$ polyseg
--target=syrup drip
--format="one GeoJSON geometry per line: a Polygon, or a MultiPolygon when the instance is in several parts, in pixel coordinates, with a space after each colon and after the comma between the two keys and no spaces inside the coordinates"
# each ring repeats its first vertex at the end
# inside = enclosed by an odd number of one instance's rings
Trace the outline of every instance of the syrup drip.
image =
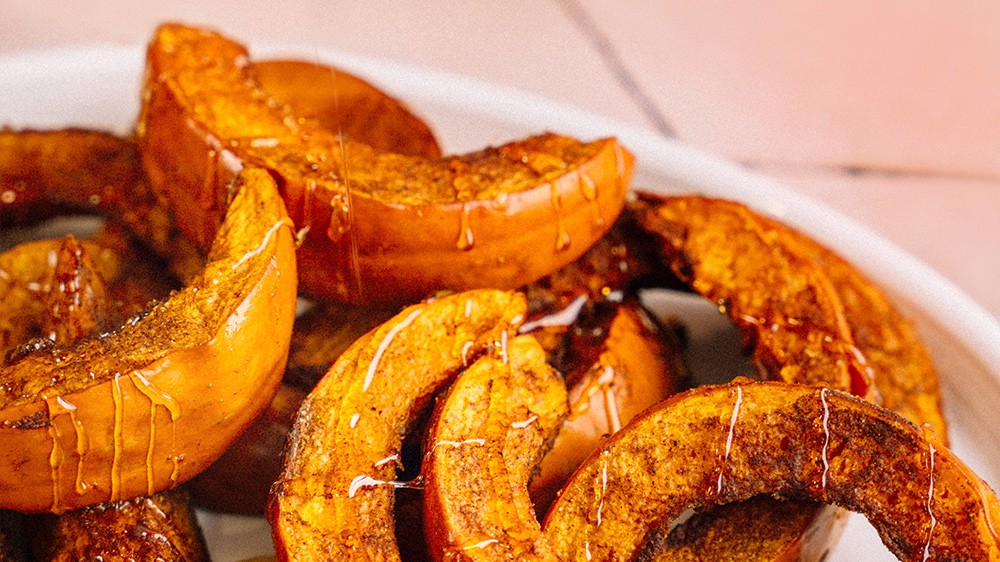
{"type": "Polygon", "coordinates": [[[460,215],[459,233],[456,246],[459,250],[464,251],[471,250],[475,242],[474,235],[470,223],[470,207],[469,203],[463,203],[462,209],[460,215]]]}
{"type": "Polygon", "coordinates": [[[824,434],[824,441],[821,452],[821,460],[823,469],[820,480],[821,491],[825,492],[826,488],[829,469],[829,464],[827,455],[830,440],[829,423],[829,418],[830,414],[829,407],[826,397],[829,389],[824,387],[820,391],[820,397],[823,409],[822,426],[824,434]]]}
{"type": "Polygon", "coordinates": [[[614,148],[616,171],[616,186],[620,192],[624,192],[628,188],[625,184],[625,160],[622,145],[615,143],[614,148]]]}
{"type": "Polygon", "coordinates": [[[251,259],[263,253],[281,227],[286,226],[292,229],[293,237],[295,234],[294,225],[288,217],[284,217],[275,223],[265,234],[257,248],[246,253],[236,262],[231,267],[232,270],[236,270],[246,262],[251,259]]]}
{"type": "Polygon", "coordinates": [[[589,202],[591,209],[593,225],[599,227],[604,225],[604,220],[600,215],[600,208],[598,200],[598,187],[595,181],[585,172],[579,173],[579,188],[585,200],[589,202]]]}
{"type": "Polygon", "coordinates": [[[463,367],[468,367],[469,363],[468,362],[468,354],[474,345],[474,342],[470,340],[464,343],[461,352],[463,367]]]}
{"type": "Polygon", "coordinates": [[[62,513],[61,501],[61,469],[63,461],[63,454],[60,445],[61,435],[55,423],[55,414],[53,414],[53,405],[50,400],[46,399],[46,403],[49,409],[49,418],[48,433],[52,441],[52,447],[49,457],[49,462],[52,485],[52,498],[53,496],[51,511],[54,513],[62,513]]]}
{"type": "Polygon", "coordinates": [[[530,333],[538,329],[550,327],[565,327],[570,326],[575,322],[588,299],[587,295],[580,295],[573,300],[568,306],[561,310],[547,315],[521,325],[518,332],[522,334],[530,333]]]}
{"type": "Polygon", "coordinates": [[[57,456],[56,450],[58,441],[61,437],[55,424],[55,417],[62,415],[68,415],[75,434],[75,451],[77,455],[77,466],[74,486],[76,493],[81,495],[87,492],[87,486],[83,478],[83,463],[88,449],[88,445],[85,431],[81,421],[77,417],[76,413],[77,407],[59,396],[45,399],[50,419],[49,433],[53,438],[53,451],[50,457],[50,464],[54,461],[56,454],[60,465],[65,458],[61,448],[57,456]]]}
{"type": "MultiPolygon", "coordinates": [[[[590,403],[596,393],[601,393],[603,398],[608,434],[612,434],[620,430],[623,425],[618,408],[618,402],[614,392],[614,384],[616,372],[612,366],[604,365],[595,377],[596,371],[592,370],[587,376],[590,380],[581,395],[570,405],[569,420],[578,418],[590,411],[590,403]]],[[[601,367],[599,364],[594,367],[601,367]]]]}
{"type": "Polygon", "coordinates": [[[551,201],[555,215],[557,231],[555,245],[555,250],[558,252],[562,251],[569,247],[571,241],[568,233],[565,228],[564,219],[562,213],[562,207],[561,196],[557,182],[550,182],[550,191],[551,201]]]}
{"type": "Polygon", "coordinates": [[[735,428],[743,398],[742,391],[742,387],[736,386],[737,395],[730,420],[727,439],[723,459],[723,465],[720,469],[715,489],[716,495],[721,495],[723,487],[723,478],[725,466],[728,462],[734,438],[735,428]]]}
{"type": "Polygon", "coordinates": [[[147,491],[150,496],[155,492],[154,456],[154,448],[156,433],[155,419],[157,406],[161,406],[168,411],[171,421],[171,458],[174,466],[171,475],[171,485],[176,484],[176,477],[179,460],[175,453],[176,432],[175,423],[180,416],[180,405],[171,397],[164,393],[138,372],[131,372],[129,377],[136,389],[150,400],[149,421],[149,437],[146,461],[147,483],[147,491]]]}
{"type": "Polygon", "coordinates": [[[595,482],[599,487],[599,499],[596,514],[596,526],[601,526],[603,519],[603,511],[608,482],[608,459],[610,455],[608,450],[601,451],[601,470],[595,482]]]}
{"type": "Polygon", "coordinates": [[[362,387],[362,391],[367,391],[371,384],[381,359],[388,347],[399,333],[410,325],[423,311],[423,309],[417,308],[396,325],[391,328],[379,344],[373,357],[368,367],[362,387]]]}
{"type": "Polygon", "coordinates": [[[485,548],[491,545],[499,543],[499,539],[492,538],[491,539],[487,539],[470,544],[459,547],[459,550],[464,552],[465,551],[485,548]]]}
{"type": "Polygon", "coordinates": [[[933,512],[934,490],[936,478],[934,474],[936,449],[931,441],[928,439],[928,466],[929,478],[927,498],[925,508],[929,518],[929,524],[924,547],[922,560],[926,561],[930,559],[930,550],[933,533],[937,524],[937,520],[933,512]]]}
{"type": "Polygon", "coordinates": [[[510,424],[513,429],[526,429],[538,420],[538,415],[533,414],[528,418],[521,421],[513,422],[510,424]]]}
{"type": "Polygon", "coordinates": [[[349,487],[348,494],[348,498],[354,498],[360,489],[387,485],[397,489],[423,489],[424,485],[422,476],[419,476],[413,480],[408,481],[386,480],[382,480],[366,475],[359,475],[353,479],[349,487]]]}
{"type": "Polygon", "coordinates": [[[113,457],[111,469],[111,480],[110,501],[114,502],[120,500],[121,494],[121,463],[124,446],[124,435],[123,431],[124,417],[124,404],[122,391],[120,381],[120,374],[116,373],[112,381],[112,395],[115,411],[114,415],[113,438],[113,457]]]}

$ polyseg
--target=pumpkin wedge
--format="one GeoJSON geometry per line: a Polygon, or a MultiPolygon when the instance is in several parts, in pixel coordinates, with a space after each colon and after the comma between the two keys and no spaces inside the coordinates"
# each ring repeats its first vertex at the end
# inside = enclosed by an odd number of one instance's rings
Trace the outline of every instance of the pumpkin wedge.
{"type": "MultiPolygon", "coordinates": [[[[180,559],[195,562],[208,558],[200,530],[185,494],[172,490],[154,494],[148,497],[96,505],[58,515],[44,514],[26,517],[25,526],[32,547],[34,560],[56,561],[99,560],[133,557],[144,559],[180,559]]],[[[48,306],[39,321],[45,328],[43,337],[57,345],[70,345],[98,332],[103,328],[115,303],[108,299],[108,286],[91,259],[84,245],[68,234],[58,247],[54,261],[52,282],[37,295],[48,306]]],[[[41,258],[49,254],[45,246],[31,245],[32,249],[42,250],[41,258]]]]}
{"type": "Polygon", "coordinates": [[[147,497],[140,497],[107,504],[99,504],[61,515],[46,514],[30,517],[32,559],[37,561],[74,562],[85,560],[182,560],[186,562],[204,562],[210,558],[185,490],[166,490],[147,497]]]}
{"type": "Polygon", "coordinates": [[[435,560],[557,560],[545,542],[528,493],[528,484],[535,467],[547,450],[567,411],[566,389],[560,375],[546,363],[545,352],[532,336],[520,336],[511,340],[502,356],[484,356],[459,375],[446,395],[438,401],[428,433],[422,472],[425,479],[424,503],[427,540],[435,560]]]}
{"type": "Polygon", "coordinates": [[[283,371],[295,308],[294,234],[269,174],[249,168],[234,185],[234,198],[201,274],[181,290],[129,320],[123,327],[70,346],[46,348],[17,355],[0,369],[0,507],[29,512],[59,512],[101,502],[122,500],[178,485],[209,465],[269,402],[283,371]]]}
{"type": "Polygon", "coordinates": [[[436,159],[375,151],[371,146],[331,132],[310,120],[299,120],[255,82],[245,47],[209,30],[170,24],[159,27],[148,48],[142,111],[137,131],[143,165],[155,191],[168,203],[174,216],[186,218],[180,226],[195,245],[205,246],[228,199],[227,182],[245,164],[266,167],[277,179],[291,217],[306,237],[299,251],[301,287],[306,295],[328,300],[415,302],[437,291],[487,287],[513,289],[538,278],[577,258],[608,229],[622,208],[632,168],[632,158],[613,138],[587,143],[549,133],[468,154],[436,159]]]}
{"type": "MultiPolygon", "coordinates": [[[[798,231],[734,202],[698,196],[662,198],[644,193],[629,209],[647,231],[660,237],[660,253],[681,280],[714,303],[739,327],[764,377],[849,390],[878,401],[916,423],[930,423],[944,443],[948,441],[936,371],[914,328],[881,291],[845,260],[798,231]]],[[[790,524],[783,527],[788,550],[800,545],[806,533],[824,527],[831,540],[837,536],[840,517],[821,514],[832,509],[812,505],[813,516],[797,519],[807,525],[790,524]],[[818,528],[812,521],[832,524],[818,528]]],[[[704,524],[723,536],[751,536],[762,532],[753,530],[763,519],[747,518],[751,525],[727,526],[727,521],[739,520],[737,515],[704,524]]],[[[673,548],[661,552],[659,560],[683,560],[684,548],[695,548],[693,543],[685,545],[679,528],[673,548]]],[[[770,560],[770,554],[744,555],[745,560],[770,560]]],[[[777,540],[769,543],[769,551],[783,555],[777,540]]]]}
{"type": "Polygon", "coordinates": [[[393,529],[394,489],[402,442],[409,423],[436,392],[453,379],[458,372],[489,351],[501,352],[524,317],[526,306],[523,294],[484,289],[453,294],[408,307],[354,343],[336,362],[303,403],[291,432],[284,471],[274,486],[268,512],[278,560],[399,560],[393,529]]]}
{"type": "Polygon", "coordinates": [[[436,158],[441,156],[441,149],[430,127],[401,102],[359,77],[329,65],[297,60],[264,60],[253,63],[252,74],[271,98],[289,108],[290,113],[300,119],[315,119],[322,128],[363,142],[378,151],[436,158]]]}
{"type": "Polygon", "coordinates": [[[675,519],[688,509],[739,501],[763,494],[828,502],[866,515],[888,548],[901,560],[1000,560],[1000,501],[991,489],[942,444],[900,415],[848,394],[826,388],[742,379],[723,386],[698,388],[671,398],[635,420],[606,443],[574,475],[552,507],[543,525],[546,538],[562,560],[630,560],[654,525],[675,519]]]}
{"type": "Polygon", "coordinates": [[[735,202],[696,196],[660,198],[650,196],[636,206],[645,227],[661,236],[663,255],[681,279],[714,303],[738,325],[752,347],[755,360],[767,376],[790,382],[827,385],[868,396],[916,423],[929,423],[946,442],[947,431],[941,408],[940,388],[934,365],[915,328],[882,291],[845,260],[803,234],[735,202]],[[835,374],[836,379],[818,380],[814,376],[835,374]]]}

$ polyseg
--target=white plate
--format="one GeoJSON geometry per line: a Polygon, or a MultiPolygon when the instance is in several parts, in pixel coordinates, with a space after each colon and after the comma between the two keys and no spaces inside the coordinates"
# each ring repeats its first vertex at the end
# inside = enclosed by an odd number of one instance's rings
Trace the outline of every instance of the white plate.
{"type": "MultiPolygon", "coordinates": [[[[885,288],[914,316],[941,372],[946,398],[946,413],[951,424],[953,449],[995,489],[1000,482],[1000,421],[996,405],[1000,403],[1000,328],[992,317],[941,276],[870,231],[834,211],[763,177],[729,162],[648,132],[538,97],[457,76],[346,53],[303,48],[270,46],[254,48],[255,55],[287,55],[330,63],[363,76],[399,96],[432,124],[448,151],[460,152],[546,130],[587,138],[615,135],[638,157],[636,185],[666,192],[693,191],[740,200],[799,228],[845,256],[885,288]]],[[[137,115],[144,51],[139,47],[99,45],[0,56],[0,125],[42,128],[81,126],[128,132],[137,115]]],[[[269,552],[269,537],[264,522],[245,518],[209,516],[202,518],[215,561],[224,562],[269,552]]],[[[866,521],[853,516],[844,539],[829,560],[893,560],[866,521]]]]}

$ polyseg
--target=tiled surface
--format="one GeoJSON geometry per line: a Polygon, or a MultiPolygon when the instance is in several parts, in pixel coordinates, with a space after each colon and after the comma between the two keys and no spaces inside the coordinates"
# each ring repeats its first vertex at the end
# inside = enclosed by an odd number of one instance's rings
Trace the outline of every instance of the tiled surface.
{"type": "Polygon", "coordinates": [[[447,70],[538,93],[630,123],[645,126],[756,167],[852,215],[942,272],[993,313],[1000,317],[1000,291],[995,284],[1000,263],[1000,117],[1000,3],[977,0],[932,3],[844,1],[689,2],[642,0],[515,0],[489,3],[458,0],[419,2],[309,0],[300,2],[220,1],[67,2],[63,0],[0,1],[0,52],[100,41],[142,44],[159,21],[176,20],[212,25],[240,39],[342,49],[447,70]]]}

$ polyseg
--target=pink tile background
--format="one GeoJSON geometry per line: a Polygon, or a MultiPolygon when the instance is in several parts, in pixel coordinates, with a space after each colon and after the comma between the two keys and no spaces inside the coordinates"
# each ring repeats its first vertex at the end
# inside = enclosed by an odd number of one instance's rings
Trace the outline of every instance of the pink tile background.
{"type": "Polygon", "coordinates": [[[1000,3],[978,0],[930,3],[848,0],[832,4],[815,0],[746,2],[720,0],[703,2],[636,0],[514,0],[493,3],[450,0],[423,2],[308,0],[296,2],[163,0],[134,2],[37,0],[30,2],[0,1],[0,53],[48,46],[103,41],[133,44],[144,42],[158,22],[171,19],[210,25],[242,39],[338,48],[461,73],[540,94],[634,124],[675,132],[683,140],[758,168],[866,223],[949,277],[996,316],[1000,316],[1000,290],[994,282],[1000,270],[1000,96],[1000,3]]]}

